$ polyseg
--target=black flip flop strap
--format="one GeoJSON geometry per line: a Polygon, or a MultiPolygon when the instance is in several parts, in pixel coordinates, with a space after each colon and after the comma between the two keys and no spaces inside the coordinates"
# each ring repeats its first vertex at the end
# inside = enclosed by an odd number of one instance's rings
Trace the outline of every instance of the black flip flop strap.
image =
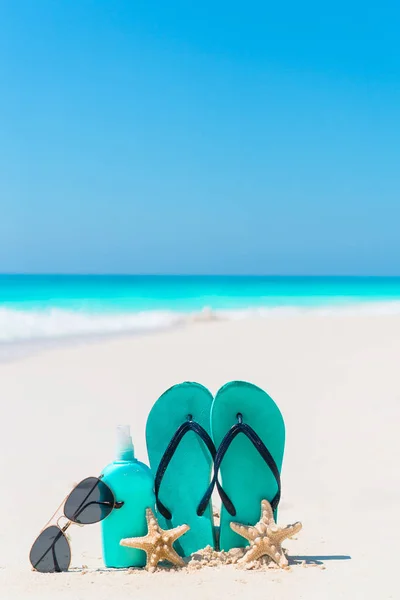
{"type": "MultiPolygon", "coordinates": [[[[172,438],[165,451],[158,467],[155,478],[155,487],[156,505],[159,512],[168,520],[172,519],[172,514],[164,504],[160,501],[158,496],[162,480],[169,464],[180,442],[187,432],[194,431],[203,441],[207,447],[214,461],[216,454],[216,448],[210,436],[204,428],[194,421],[188,420],[179,427],[172,438]]],[[[200,505],[198,511],[199,516],[203,513],[207,505],[206,503],[202,512],[200,512],[200,505]]]]}
{"type": "Polygon", "coordinates": [[[223,459],[230,445],[237,435],[241,433],[245,434],[265,461],[273,474],[277,483],[278,489],[277,493],[270,503],[273,510],[275,510],[279,504],[281,493],[281,483],[279,470],[270,452],[256,432],[247,424],[240,422],[230,429],[223,439],[218,449],[214,462],[214,476],[199,506],[199,508],[207,505],[211,497],[215,485],[216,485],[223,504],[230,515],[235,516],[236,510],[231,500],[223,490],[218,481],[219,470],[223,459]]]}

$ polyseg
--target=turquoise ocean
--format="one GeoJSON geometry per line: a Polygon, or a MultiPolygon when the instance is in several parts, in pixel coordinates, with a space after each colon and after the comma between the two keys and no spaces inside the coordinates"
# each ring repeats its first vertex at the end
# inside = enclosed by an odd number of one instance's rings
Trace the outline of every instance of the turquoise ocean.
{"type": "Polygon", "coordinates": [[[0,343],[61,339],[86,336],[144,332],[176,326],[184,322],[189,314],[198,313],[206,307],[212,310],[216,317],[227,319],[241,319],[251,316],[268,317],[273,315],[315,310],[325,312],[349,310],[357,312],[378,313],[400,313],[400,277],[267,277],[245,276],[115,276],[35,275],[0,275],[0,343]]]}

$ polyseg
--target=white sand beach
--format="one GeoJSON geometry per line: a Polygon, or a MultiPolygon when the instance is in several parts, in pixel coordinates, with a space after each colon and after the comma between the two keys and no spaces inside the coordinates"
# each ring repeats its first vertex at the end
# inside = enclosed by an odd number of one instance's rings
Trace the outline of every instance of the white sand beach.
{"type": "Polygon", "coordinates": [[[400,411],[400,315],[374,316],[319,315],[311,314],[229,322],[193,323],[179,330],[140,337],[123,338],[50,350],[0,365],[1,418],[0,423],[0,597],[6,599],[51,600],[55,598],[111,600],[188,597],[192,600],[213,598],[290,599],[366,599],[383,600],[400,597],[396,535],[400,503],[399,435],[400,411]],[[210,567],[193,572],[104,571],[101,561],[100,526],[71,527],[72,564],[76,569],[68,573],[47,575],[31,572],[28,556],[31,543],[71,487],[84,476],[98,475],[104,466],[114,458],[114,432],[116,424],[130,424],[138,458],[147,462],[144,435],[146,417],[153,403],[169,386],[184,380],[199,381],[215,393],[222,384],[233,379],[246,379],[264,388],[280,406],[287,427],[287,442],[282,475],[283,492],[278,519],[283,524],[301,520],[304,526],[297,539],[285,543],[291,558],[291,570],[243,571],[232,566],[210,567]]]}

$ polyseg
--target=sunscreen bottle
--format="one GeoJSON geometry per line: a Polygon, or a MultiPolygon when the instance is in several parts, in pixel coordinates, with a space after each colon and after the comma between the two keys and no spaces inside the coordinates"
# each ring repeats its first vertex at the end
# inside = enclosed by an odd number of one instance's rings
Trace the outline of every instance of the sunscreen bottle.
{"type": "Polygon", "coordinates": [[[102,473],[102,479],[112,490],[116,501],[125,503],[121,508],[113,510],[109,516],[101,522],[102,532],[102,538],[103,560],[106,567],[123,568],[144,566],[146,562],[146,556],[144,551],[119,545],[122,538],[146,536],[147,532],[146,509],[150,508],[154,510],[155,500],[153,488],[154,482],[150,468],[136,459],[134,455],[134,450],[129,426],[118,426],[117,431],[117,445],[116,460],[105,467],[102,473]]]}

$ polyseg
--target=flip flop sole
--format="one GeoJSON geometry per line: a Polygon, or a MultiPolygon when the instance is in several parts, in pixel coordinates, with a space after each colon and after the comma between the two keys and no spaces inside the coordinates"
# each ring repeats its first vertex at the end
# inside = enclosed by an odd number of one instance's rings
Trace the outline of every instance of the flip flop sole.
{"type": "MultiPolygon", "coordinates": [[[[197,515],[197,508],[209,484],[212,465],[212,458],[205,444],[195,432],[189,431],[180,442],[164,474],[159,491],[159,498],[172,514],[172,519],[167,521],[162,515],[158,515],[160,525],[167,529],[186,524],[191,529],[174,544],[179,554],[186,556],[209,545],[214,547],[214,533],[211,504],[207,508],[202,516],[197,515]]],[[[210,434],[210,414],[213,397],[210,392],[200,384],[188,382],[173,386],[157,400],[148,417],[146,429],[146,439],[150,465],[154,476],[165,451],[169,443],[180,426],[187,421],[189,415],[210,434]]]]}
{"type": "MultiPolygon", "coordinates": [[[[221,464],[220,470],[222,485],[236,509],[236,516],[231,516],[222,505],[221,512],[220,535],[220,549],[226,551],[232,548],[245,546],[248,542],[230,529],[230,521],[253,525],[259,520],[262,499],[272,500],[277,492],[278,488],[275,478],[270,469],[248,438],[242,432],[232,442],[221,464]]],[[[278,407],[266,392],[254,385],[246,382],[236,381],[227,384],[220,389],[213,402],[211,413],[211,426],[213,439],[217,449],[231,427],[238,422],[237,415],[241,414],[244,422],[252,427],[264,443],[272,455],[280,472],[283,458],[285,439],[285,428],[283,418],[278,407]]]]}

